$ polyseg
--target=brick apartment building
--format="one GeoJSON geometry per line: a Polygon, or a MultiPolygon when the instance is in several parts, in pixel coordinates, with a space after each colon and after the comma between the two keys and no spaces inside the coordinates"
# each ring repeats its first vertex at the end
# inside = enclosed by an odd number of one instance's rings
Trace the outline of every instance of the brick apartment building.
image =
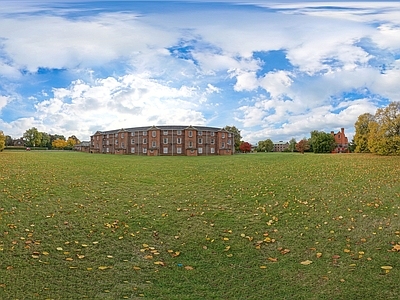
{"type": "Polygon", "coordinates": [[[331,152],[334,153],[347,153],[349,152],[348,145],[348,139],[345,135],[344,130],[344,128],[341,128],[341,131],[340,131],[335,134],[334,131],[331,131],[331,135],[333,135],[335,139],[336,144],[336,148],[331,152]]]}
{"type": "Polygon", "coordinates": [[[220,128],[200,126],[154,126],[150,127],[135,127],[131,128],[106,131],[98,131],[91,136],[90,145],[90,153],[120,154],[143,155],[153,156],[164,155],[175,156],[173,155],[184,156],[217,155],[232,155],[234,152],[234,135],[226,130],[220,128]]]}
{"type": "Polygon", "coordinates": [[[284,143],[283,141],[279,141],[279,142],[274,144],[273,152],[283,152],[287,149],[289,148],[289,144],[288,142],[284,143]]]}

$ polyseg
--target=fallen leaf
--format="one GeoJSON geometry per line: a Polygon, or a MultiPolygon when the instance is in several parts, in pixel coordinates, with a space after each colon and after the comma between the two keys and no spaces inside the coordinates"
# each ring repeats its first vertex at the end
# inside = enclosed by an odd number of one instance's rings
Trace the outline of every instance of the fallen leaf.
{"type": "Polygon", "coordinates": [[[259,267],[261,268],[259,269],[266,269],[268,267],[264,265],[263,265],[259,267]]]}
{"type": "Polygon", "coordinates": [[[140,270],[142,268],[135,266],[133,266],[133,269],[136,270],[140,270]]]}
{"type": "Polygon", "coordinates": [[[156,265],[166,266],[165,265],[165,263],[161,261],[157,261],[153,263],[156,265]]]}
{"type": "Polygon", "coordinates": [[[185,266],[184,268],[187,270],[192,270],[195,269],[191,266],[185,266]]]}
{"type": "Polygon", "coordinates": [[[104,266],[99,266],[98,269],[101,270],[105,270],[109,268],[110,267],[104,266]]]}
{"type": "Polygon", "coordinates": [[[313,262],[310,260],[306,260],[301,262],[300,263],[300,264],[305,265],[309,265],[313,262]]]}
{"type": "Polygon", "coordinates": [[[272,262],[276,262],[279,260],[277,258],[269,257],[268,256],[268,260],[272,262]]]}
{"type": "Polygon", "coordinates": [[[319,252],[317,254],[316,252],[316,257],[319,258],[323,255],[321,254],[323,253],[319,252]]]}

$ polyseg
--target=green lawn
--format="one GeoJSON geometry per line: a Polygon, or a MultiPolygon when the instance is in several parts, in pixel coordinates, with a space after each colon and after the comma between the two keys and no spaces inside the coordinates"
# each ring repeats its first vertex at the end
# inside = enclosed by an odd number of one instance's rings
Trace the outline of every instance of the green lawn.
{"type": "Polygon", "coordinates": [[[313,299],[398,299],[400,274],[400,174],[400,157],[387,157],[351,154],[327,155],[305,154],[253,154],[229,156],[189,157],[156,157],[101,155],[67,152],[6,152],[0,154],[0,299],[313,299]],[[392,266],[387,274],[381,266],[392,266]]]}

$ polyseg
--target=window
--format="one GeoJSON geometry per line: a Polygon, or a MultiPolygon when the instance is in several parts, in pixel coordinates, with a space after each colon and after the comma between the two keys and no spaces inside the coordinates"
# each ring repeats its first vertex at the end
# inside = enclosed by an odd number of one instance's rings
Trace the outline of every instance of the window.
{"type": "Polygon", "coordinates": [[[215,144],[215,139],[211,139],[211,144],[215,144]]]}
{"type": "Polygon", "coordinates": [[[135,139],[131,139],[131,144],[134,144],[135,143],[135,139]]]}
{"type": "Polygon", "coordinates": [[[121,149],[122,147],[124,150],[125,146],[124,148],[124,143],[122,141],[121,145],[121,149]]]}
{"type": "Polygon", "coordinates": [[[221,148],[225,148],[225,143],[223,141],[221,144],[221,148]]]}
{"type": "Polygon", "coordinates": [[[228,133],[228,137],[231,137],[231,133],[228,133]]]}
{"type": "Polygon", "coordinates": [[[117,133],[114,135],[116,139],[117,137],[118,139],[118,133],[117,133]]]}
{"type": "Polygon", "coordinates": [[[155,148],[156,146],[156,141],[152,141],[152,147],[155,148]]]}
{"type": "Polygon", "coordinates": [[[193,132],[191,131],[189,131],[188,134],[189,137],[192,137],[193,136],[193,132]]]}
{"type": "Polygon", "coordinates": [[[145,155],[147,152],[147,148],[143,148],[142,151],[145,155]]]}
{"type": "Polygon", "coordinates": [[[202,135],[202,131],[198,131],[198,135],[202,136],[200,135],[202,135]]]}
{"type": "Polygon", "coordinates": [[[143,144],[147,144],[147,138],[143,138],[143,144]]]}
{"type": "Polygon", "coordinates": [[[177,154],[181,154],[182,153],[182,149],[183,148],[180,147],[176,148],[177,152],[177,154]]]}
{"type": "Polygon", "coordinates": [[[200,138],[198,140],[198,144],[202,144],[203,140],[204,139],[200,138]]]}
{"type": "Polygon", "coordinates": [[[214,148],[210,148],[210,153],[214,154],[215,153],[215,149],[214,148]]]}
{"type": "Polygon", "coordinates": [[[118,145],[118,140],[115,140],[115,145],[118,145]]]}
{"type": "Polygon", "coordinates": [[[143,136],[147,136],[147,131],[143,131],[142,134],[143,136]]]}
{"type": "Polygon", "coordinates": [[[106,151],[108,154],[109,152],[109,148],[107,146],[106,151]]]}
{"type": "Polygon", "coordinates": [[[109,138],[109,134],[107,134],[107,138],[109,138]]]}
{"type": "Polygon", "coordinates": [[[163,135],[168,135],[168,131],[166,130],[164,130],[163,133],[163,135]]]}
{"type": "Polygon", "coordinates": [[[164,147],[163,149],[163,153],[166,154],[168,153],[168,147],[164,147]]]}
{"type": "Polygon", "coordinates": [[[182,133],[182,131],[181,130],[177,130],[177,135],[181,135],[182,133]]]}
{"type": "Polygon", "coordinates": [[[203,148],[198,148],[198,153],[201,154],[203,153],[203,150],[202,152],[203,148]]]}
{"type": "Polygon", "coordinates": [[[222,136],[220,137],[225,138],[225,133],[222,133],[222,136]]]}
{"type": "Polygon", "coordinates": [[[135,153],[135,148],[133,146],[131,149],[131,153],[135,153]]]}
{"type": "Polygon", "coordinates": [[[228,139],[227,144],[230,145],[231,145],[231,139],[228,139]]]}
{"type": "Polygon", "coordinates": [[[152,131],[152,137],[156,137],[156,131],[152,131]]]}
{"type": "Polygon", "coordinates": [[[210,135],[213,136],[216,134],[213,132],[212,131],[210,135]]]}
{"type": "Polygon", "coordinates": [[[124,138],[124,133],[121,133],[121,138],[124,138]]]}
{"type": "Polygon", "coordinates": [[[99,136],[96,136],[96,140],[99,140],[99,136]]]}
{"type": "Polygon", "coordinates": [[[131,136],[135,136],[135,133],[133,132],[131,132],[131,136]]]}
{"type": "Polygon", "coordinates": [[[192,148],[193,146],[193,142],[191,140],[189,143],[189,148],[192,148]]]}
{"type": "Polygon", "coordinates": [[[182,143],[182,139],[181,138],[177,138],[177,144],[181,144],[182,143]]]}
{"type": "Polygon", "coordinates": [[[168,138],[163,138],[163,144],[168,144],[168,138]]]}

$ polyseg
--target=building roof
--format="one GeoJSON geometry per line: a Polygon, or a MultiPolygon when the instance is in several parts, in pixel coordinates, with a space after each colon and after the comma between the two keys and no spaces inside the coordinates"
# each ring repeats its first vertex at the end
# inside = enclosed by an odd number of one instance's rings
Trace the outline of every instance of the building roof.
{"type": "Polygon", "coordinates": [[[145,131],[157,129],[164,130],[181,130],[190,129],[200,131],[216,131],[225,130],[224,128],[216,127],[203,126],[181,125],[161,125],[157,126],[153,125],[154,126],[146,126],[127,128],[111,130],[103,131],[98,131],[94,134],[114,134],[123,131],[128,132],[145,131]]]}

